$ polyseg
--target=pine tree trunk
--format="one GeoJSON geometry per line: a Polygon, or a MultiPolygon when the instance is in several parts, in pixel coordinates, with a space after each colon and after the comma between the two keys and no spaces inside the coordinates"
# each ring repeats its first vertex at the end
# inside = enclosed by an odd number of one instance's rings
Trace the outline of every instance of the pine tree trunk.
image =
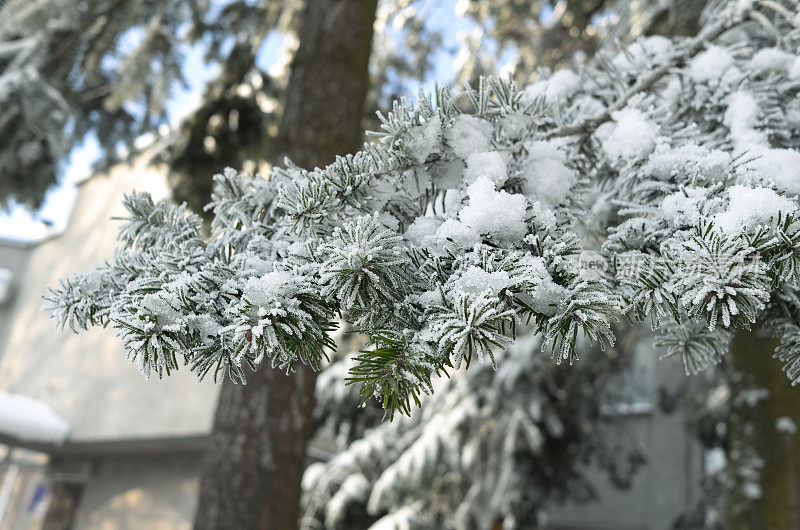
{"type": "MultiPolygon", "coordinates": [[[[760,498],[748,500],[737,487],[728,497],[728,527],[732,529],[766,528],[778,530],[800,530],[800,492],[798,488],[800,481],[797,458],[800,454],[800,435],[791,436],[776,430],[775,422],[779,417],[787,416],[800,426],[800,390],[791,386],[778,361],[771,358],[777,343],[774,339],[765,338],[755,333],[738,333],[731,346],[731,356],[735,368],[747,378],[744,382],[769,391],[769,397],[752,406],[734,401],[731,412],[730,433],[731,448],[738,450],[731,455],[732,465],[736,466],[742,454],[741,447],[751,447],[764,462],[759,482],[761,490],[760,498]]],[[[734,398],[738,395],[738,388],[731,393],[734,398]]]]}
{"type": "MultiPolygon", "coordinates": [[[[224,383],[216,413],[212,435],[212,446],[205,458],[195,529],[202,530],[223,528],[277,530],[297,528],[302,475],[306,465],[306,449],[310,436],[316,374],[303,366],[289,376],[264,364],[256,373],[249,375],[247,386],[224,383]]],[[[273,158],[279,161],[286,155],[302,167],[311,168],[331,162],[334,154],[343,154],[357,150],[362,140],[361,122],[368,86],[368,65],[377,0],[308,0],[300,33],[300,45],[293,62],[280,133],[280,141],[273,158]]]]}

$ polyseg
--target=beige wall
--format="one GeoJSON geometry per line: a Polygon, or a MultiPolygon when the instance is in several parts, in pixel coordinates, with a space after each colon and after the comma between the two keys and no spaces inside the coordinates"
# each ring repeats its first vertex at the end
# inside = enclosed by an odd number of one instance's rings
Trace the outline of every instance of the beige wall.
{"type": "Polygon", "coordinates": [[[11,325],[15,311],[18,305],[20,281],[23,276],[27,266],[31,248],[12,244],[8,244],[0,242],[0,268],[6,269],[12,271],[12,295],[10,300],[5,303],[0,302],[0,362],[2,362],[2,353],[7,339],[10,333],[11,325]]]}
{"type": "MultiPolygon", "coordinates": [[[[702,472],[703,449],[697,437],[687,429],[686,409],[679,409],[672,414],[665,414],[656,407],[650,414],[619,415],[604,431],[603,440],[607,447],[621,449],[634,443],[645,453],[648,461],[635,475],[629,489],[621,490],[613,486],[606,471],[590,470],[589,475],[599,497],[597,501],[586,503],[573,503],[554,509],[551,515],[551,529],[630,530],[669,530],[677,517],[690,508],[700,499],[700,483],[702,472]]],[[[663,384],[673,392],[686,379],[681,360],[677,357],[656,361],[659,352],[650,346],[644,346],[642,352],[656,363],[654,377],[646,383],[654,390],[663,384]]]]}
{"type": "Polygon", "coordinates": [[[147,458],[104,461],[98,468],[83,492],[74,530],[190,530],[196,509],[199,487],[198,462],[196,458],[170,459],[147,458]]]}
{"type": "MultiPolygon", "coordinates": [[[[145,381],[134,365],[125,359],[120,342],[111,329],[94,329],[78,334],[57,331],[52,320],[41,309],[41,295],[47,286],[72,273],[87,270],[113,256],[118,222],[110,221],[110,217],[124,215],[121,201],[123,194],[134,189],[151,191],[157,197],[167,196],[166,184],[162,174],[142,164],[131,166],[121,165],[114,169],[110,177],[99,176],[82,183],[72,217],[64,234],[33,247],[22,275],[17,280],[18,290],[11,318],[0,322],[6,329],[6,342],[0,329],[0,389],[42,400],[49,404],[70,423],[72,440],[93,440],[158,437],[208,433],[210,429],[219,388],[210,381],[200,383],[186,370],[165,380],[145,381]]],[[[0,256],[7,255],[7,260],[20,259],[1,247],[0,256]]]]}

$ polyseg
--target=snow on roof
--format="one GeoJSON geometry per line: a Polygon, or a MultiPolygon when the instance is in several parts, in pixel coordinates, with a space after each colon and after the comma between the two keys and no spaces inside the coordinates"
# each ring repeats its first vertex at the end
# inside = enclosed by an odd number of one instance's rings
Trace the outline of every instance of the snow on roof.
{"type": "Polygon", "coordinates": [[[31,398],[0,391],[0,434],[8,436],[23,441],[60,444],[65,440],[69,429],[69,424],[46,404],[31,398]]]}

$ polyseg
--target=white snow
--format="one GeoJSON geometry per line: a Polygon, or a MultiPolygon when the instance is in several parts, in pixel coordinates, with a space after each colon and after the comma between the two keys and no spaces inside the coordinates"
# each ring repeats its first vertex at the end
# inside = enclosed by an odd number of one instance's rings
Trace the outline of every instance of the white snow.
{"type": "Polygon", "coordinates": [[[420,164],[424,163],[431,154],[437,152],[441,143],[441,122],[437,119],[432,119],[411,130],[405,140],[405,149],[406,153],[411,159],[420,164]]]}
{"type": "Polygon", "coordinates": [[[554,315],[568,290],[557,284],[548,277],[530,293],[531,298],[528,302],[532,309],[540,314],[549,315],[554,315]]]}
{"type": "Polygon", "coordinates": [[[442,305],[443,303],[441,292],[439,289],[431,289],[433,290],[426,291],[418,295],[417,298],[418,302],[425,307],[436,305],[442,305]]]}
{"type": "Polygon", "coordinates": [[[418,246],[425,246],[430,238],[435,236],[439,227],[442,223],[441,219],[434,217],[422,216],[415,219],[405,232],[404,237],[410,242],[418,246]]]}
{"type": "Polygon", "coordinates": [[[471,249],[482,241],[480,235],[475,229],[455,219],[447,219],[438,229],[436,233],[436,238],[439,244],[443,248],[448,248],[452,250],[471,249]]]}
{"type": "Polygon", "coordinates": [[[395,216],[388,212],[382,212],[378,217],[379,221],[385,226],[393,231],[397,231],[400,225],[399,220],[395,216]]]}
{"type": "Polygon", "coordinates": [[[548,141],[540,141],[530,142],[525,145],[530,157],[535,159],[550,158],[563,163],[566,162],[566,154],[560,142],[552,140],[548,141]]]}
{"type": "Polygon", "coordinates": [[[40,401],[28,397],[0,391],[0,433],[19,440],[46,443],[61,443],[65,440],[69,430],[69,426],[66,420],[53,411],[50,406],[40,401]]]}
{"type": "Polygon", "coordinates": [[[246,282],[243,290],[245,296],[252,304],[262,306],[267,306],[283,299],[292,297],[296,293],[297,287],[297,281],[293,274],[285,271],[274,271],[260,277],[251,278],[246,282]]]}
{"type": "Polygon", "coordinates": [[[525,267],[527,280],[535,285],[528,293],[529,297],[524,297],[527,304],[531,306],[533,310],[541,314],[548,315],[553,315],[567,292],[565,288],[559,285],[554,282],[544,263],[543,258],[536,256],[526,256],[520,260],[520,264],[525,267]]]}
{"type": "Polygon", "coordinates": [[[469,115],[461,115],[454,120],[451,127],[447,130],[446,135],[447,141],[454,151],[457,156],[466,160],[470,154],[480,152],[485,152],[490,150],[490,142],[492,135],[492,125],[488,121],[469,115]]]}
{"type": "MultiPolygon", "coordinates": [[[[162,291],[152,293],[148,293],[142,298],[141,307],[153,314],[157,316],[159,325],[163,327],[174,323],[181,316],[180,312],[176,310],[167,298],[169,294],[162,291]]],[[[174,291],[177,293],[177,289],[174,291]]]]}
{"type": "Polygon", "coordinates": [[[672,147],[664,145],[659,145],[643,166],[643,171],[657,178],[666,180],[675,175],[682,177],[693,173],[701,176],[710,181],[720,181],[724,177],[726,170],[730,163],[730,154],[720,150],[710,150],[693,143],[677,147],[672,147]]]}
{"type": "Polygon", "coordinates": [[[539,159],[531,159],[526,165],[522,190],[525,195],[537,197],[546,207],[553,207],[563,202],[578,179],[577,175],[569,168],[554,158],[541,158],[539,159]]]}
{"type": "Polygon", "coordinates": [[[576,92],[580,87],[580,80],[579,76],[569,69],[561,69],[554,73],[550,78],[533,83],[527,86],[523,92],[523,104],[532,104],[538,97],[543,96],[546,102],[553,102],[557,100],[564,100],[576,92]]]}
{"type": "Polygon", "coordinates": [[[615,67],[623,71],[640,69],[648,67],[649,64],[660,64],[666,61],[673,48],[673,44],[669,39],[662,36],[652,36],[647,38],[638,40],[630,45],[623,51],[619,53],[613,58],[612,63],[615,67]]]}
{"type": "Polygon", "coordinates": [[[505,161],[500,153],[496,151],[472,153],[466,158],[466,168],[463,175],[464,180],[468,184],[472,184],[480,177],[486,177],[498,186],[502,186],[508,178],[507,166],[505,161]]]}
{"type": "Polygon", "coordinates": [[[775,420],[775,427],[777,431],[786,434],[793,435],[797,433],[798,428],[796,424],[790,417],[786,416],[781,416],[775,420]]]}
{"type": "Polygon", "coordinates": [[[489,235],[501,242],[512,242],[520,240],[525,236],[527,230],[525,225],[526,211],[526,200],[524,196],[519,194],[510,194],[505,191],[496,192],[493,182],[483,176],[467,188],[469,203],[459,213],[459,220],[483,235],[489,235]]]}
{"type": "Polygon", "coordinates": [[[767,139],[764,133],[755,129],[759,117],[761,113],[757,103],[755,99],[750,92],[739,91],[732,94],[724,118],[724,123],[730,130],[730,135],[737,147],[758,146],[763,146],[767,145],[767,139]]]}
{"type": "Polygon", "coordinates": [[[711,80],[719,80],[723,75],[727,69],[734,65],[734,59],[730,53],[724,48],[717,46],[709,46],[708,49],[694,57],[689,66],[689,74],[695,82],[702,83],[711,80]]]}
{"type": "Polygon", "coordinates": [[[800,57],[794,58],[794,60],[790,68],[789,67],[788,75],[791,80],[796,81],[800,80],[800,57]]]}
{"type": "Polygon", "coordinates": [[[563,202],[573,186],[578,180],[578,176],[569,168],[565,164],[566,154],[560,143],[553,141],[530,142],[525,146],[529,154],[527,161],[524,166],[525,170],[522,190],[525,195],[535,197],[541,200],[543,206],[550,208],[563,202]]]}
{"type": "Polygon", "coordinates": [[[674,193],[664,198],[660,206],[661,214],[675,226],[695,226],[700,220],[700,215],[699,206],[705,200],[706,194],[706,189],[699,187],[689,187],[684,190],[674,193]]]}
{"type": "Polygon", "coordinates": [[[607,123],[600,127],[597,132],[605,152],[613,159],[632,159],[641,157],[651,152],[655,146],[655,142],[657,131],[657,126],[646,118],[640,110],[630,108],[615,112],[611,115],[615,123],[607,123]]]}
{"type": "Polygon", "coordinates": [[[750,167],[761,177],[771,180],[776,186],[791,195],[800,195],[800,152],[788,149],[782,149],[757,148],[749,151],[759,157],[750,163],[750,167]]]}
{"type": "Polygon", "coordinates": [[[417,526],[415,522],[420,511],[420,506],[411,505],[407,505],[394,510],[381,518],[370,526],[368,530],[410,530],[417,526]]]}
{"type": "Polygon", "coordinates": [[[488,272],[476,266],[470,266],[459,275],[452,278],[452,292],[466,295],[471,298],[475,298],[488,291],[491,295],[496,295],[503,289],[510,286],[512,283],[507,271],[502,271],[488,272]]]}
{"type": "Polygon", "coordinates": [[[714,447],[705,451],[705,470],[709,475],[724,471],[727,462],[725,450],[719,447],[714,447]]]}
{"type": "Polygon", "coordinates": [[[370,490],[370,484],[364,475],[359,473],[355,473],[348,476],[328,502],[325,516],[326,526],[333,528],[339,525],[344,518],[347,507],[352,503],[365,500],[369,494],[370,490]]]}
{"type": "Polygon", "coordinates": [[[781,196],[772,189],[761,187],[751,188],[739,185],[728,188],[729,203],[727,210],[716,215],[714,221],[717,227],[729,235],[735,235],[754,227],[764,225],[769,225],[776,222],[779,214],[785,215],[797,211],[797,204],[793,201],[781,196]]]}
{"type": "Polygon", "coordinates": [[[775,72],[788,72],[792,67],[795,60],[795,56],[776,48],[767,48],[759,50],[750,61],[750,66],[755,70],[762,73],[775,72]]]}
{"type": "Polygon", "coordinates": [[[462,190],[455,188],[451,188],[446,190],[443,198],[444,216],[449,218],[456,217],[463,205],[463,200],[465,196],[464,192],[462,190]]]}

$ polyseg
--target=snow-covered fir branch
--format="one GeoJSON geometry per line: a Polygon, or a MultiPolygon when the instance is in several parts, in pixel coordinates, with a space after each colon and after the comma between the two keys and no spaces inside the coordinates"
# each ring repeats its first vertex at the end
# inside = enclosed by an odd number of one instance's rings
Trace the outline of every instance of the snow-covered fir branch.
{"type": "MultiPolygon", "coordinates": [[[[612,399],[605,395],[609,374],[617,370],[625,353],[619,350],[614,357],[588,350],[584,363],[552,370],[548,358],[536,354],[542,338],[528,333],[497,355],[497,371],[487,362],[451,377],[436,380],[436,395],[422,396],[423,406],[411,416],[373,426],[327,461],[310,465],[303,478],[305,497],[301,527],[310,529],[489,528],[501,521],[503,528],[530,528],[544,522],[545,514],[552,504],[567,499],[587,501],[599,493],[579,466],[590,463],[607,473],[615,487],[625,487],[644,458],[635,442],[617,446],[601,435],[614,429],[611,417],[603,414],[603,406],[612,399]]],[[[321,400],[341,401],[341,371],[354,362],[352,358],[333,363],[316,385],[321,400]]]]}
{"type": "Polygon", "coordinates": [[[211,239],[202,237],[200,220],[180,207],[153,203],[146,194],[132,194],[125,203],[130,214],[120,232],[121,251],[104,268],[68,279],[47,295],[49,307],[62,326],[113,325],[144,373],[162,375],[185,363],[202,376],[209,372],[244,381],[246,370],[268,359],[273,367],[289,370],[299,362],[318,367],[334,344],[329,335],[341,317],[368,338],[368,349],[355,359],[349,381],[362,385],[363,397],[378,396],[388,411],[405,413],[432,389],[435,375],[481,359],[495,365],[497,354],[525,324],[543,335],[542,347],[559,361],[575,362],[579,336],[601,345],[614,343],[611,323],[627,315],[661,329],[667,355],[682,355],[689,373],[716,362],[725,350],[707,343],[759,324],[772,329],[783,340],[777,354],[793,382],[800,381],[797,296],[800,260],[800,97],[800,14],[794,2],[728,2],[706,15],[706,27],[696,39],[645,38],[614,54],[606,53],[581,72],[562,70],[521,90],[513,81],[489,78],[457,94],[442,86],[415,104],[400,100],[382,120],[382,131],[362,151],[308,172],[289,163],[266,178],[227,171],[216,178],[211,239]]]}

